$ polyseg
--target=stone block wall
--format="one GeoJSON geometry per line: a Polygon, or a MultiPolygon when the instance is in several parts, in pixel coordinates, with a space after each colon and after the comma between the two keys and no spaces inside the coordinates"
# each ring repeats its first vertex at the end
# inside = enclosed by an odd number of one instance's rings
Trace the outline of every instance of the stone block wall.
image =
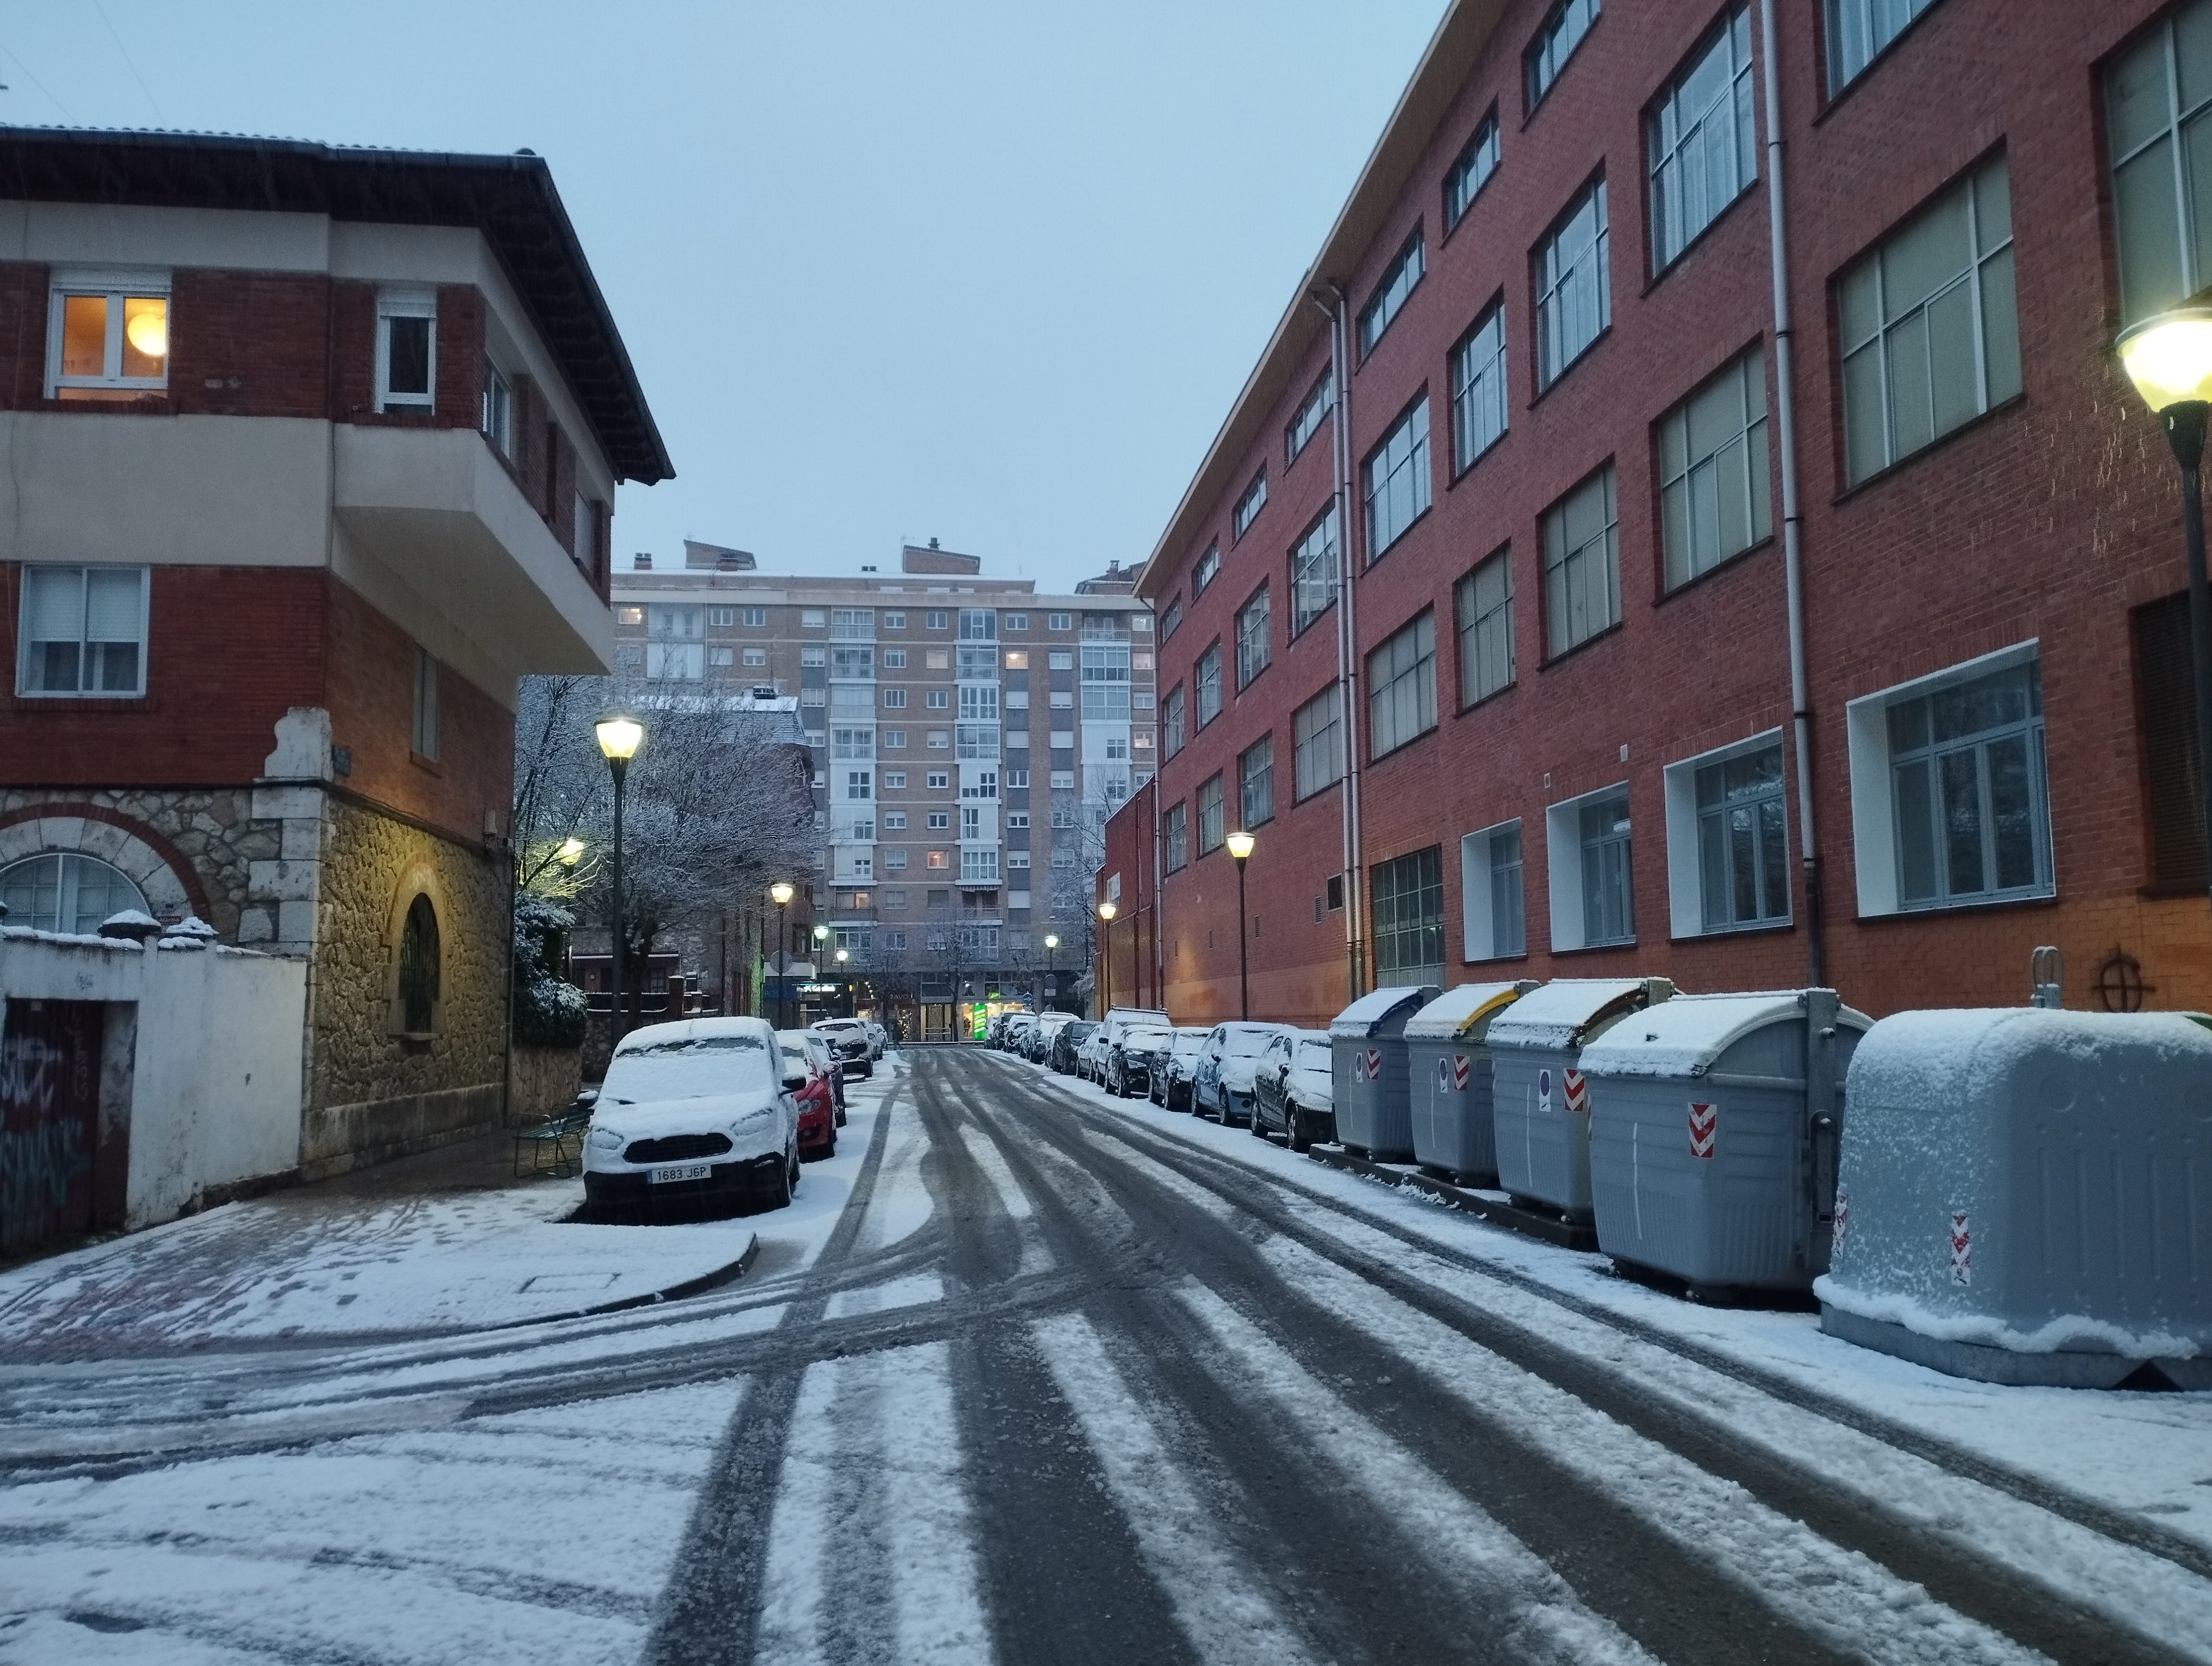
{"type": "Polygon", "coordinates": [[[95,789],[46,787],[0,790],[0,829],[17,836],[0,842],[0,861],[46,849],[77,850],[111,861],[138,882],[156,915],[197,911],[227,940],[266,945],[269,936],[252,909],[252,867],[279,854],[280,829],[254,821],[253,791],[244,787],[95,789]]]}

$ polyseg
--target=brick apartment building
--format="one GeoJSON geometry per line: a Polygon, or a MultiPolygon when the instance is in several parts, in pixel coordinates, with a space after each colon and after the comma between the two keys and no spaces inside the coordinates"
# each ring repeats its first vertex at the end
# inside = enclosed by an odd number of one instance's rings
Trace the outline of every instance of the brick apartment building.
{"type": "Polygon", "coordinates": [[[786,576],[761,573],[750,554],[693,543],[681,570],[628,569],[614,575],[618,664],[656,688],[757,690],[765,697],[793,696],[811,751],[818,850],[786,921],[813,1007],[897,1010],[906,1033],[950,1035],[961,1004],[1037,993],[1048,980],[1079,973],[1087,956],[1091,888],[1108,815],[1152,775],[1156,753],[1152,616],[1119,565],[1065,595],[1038,594],[1034,581],[983,577],[980,558],[931,546],[904,548],[897,575],[786,576]],[[815,926],[830,933],[815,954],[815,926]]]}
{"type": "Polygon", "coordinates": [[[224,940],[307,961],[300,1168],[310,1176],[447,1139],[496,1119],[503,1107],[513,710],[522,675],[606,671],[614,647],[606,555],[616,482],[661,480],[672,471],[623,347],[544,162],[532,155],[457,157],[214,137],[0,130],[0,425],[11,465],[0,485],[0,605],[12,685],[0,732],[0,888],[11,926],[82,933],[124,908],[208,921],[224,940]]]}
{"type": "Polygon", "coordinates": [[[2063,949],[2069,1005],[2212,1007],[2212,930],[2197,784],[2176,469],[2112,349],[2122,326],[2211,286],[2212,186],[2188,161],[2212,83],[2212,4],[2051,0],[1751,1],[1455,0],[1146,568],[1138,590],[1159,612],[1163,769],[1110,829],[1105,872],[1140,899],[1115,941],[1117,990],[1158,974],[1178,1017],[1234,1015],[1238,925],[1224,831],[1249,827],[1255,1013],[1317,1022],[1361,983],[1657,973],[1694,990],[1832,983],[1865,1010],[2024,1000],[2033,947],[2063,949]],[[1793,617],[1802,625],[1802,690],[1793,696],[1793,617]]]}

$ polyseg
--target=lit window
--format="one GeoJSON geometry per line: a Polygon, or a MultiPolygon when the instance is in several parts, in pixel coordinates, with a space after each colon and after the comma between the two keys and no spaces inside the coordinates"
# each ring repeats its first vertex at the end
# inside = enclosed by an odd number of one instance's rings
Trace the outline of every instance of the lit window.
{"type": "Polygon", "coordinates": [[[1611,322],[1607,275],[1608,234],[1604,179],[1600,178],[1580,194],[1535,252],[1534,263],[1539,326],[1539,372],[1541,386],[1547,387],[1595,341],[1611,322]]]}
{"type": "Polygon", "coordinates": [[[168,274],[64,273],[57,274],[52,289],[48,395],[64,400],[131,399],[166,388],[168,362],[168,274]]]}
{"type": "Polygon", "coordinates": [[[376,410],[402,409],[431,410],[434,404],[435,343],[435,294],[426,291],[386,291],[380,294],[376,338],[376,410]]]}
{"type": "Polygon", "coordinates": [[[1652,256],[1655,271],[1662,270],[1756,178],[1747,9],[1739,8],[1684,74],[1664,92],[1647,119],[1647,147],[1651,173],[1652,256]]]}
{"type": "Polygon", "coordinates": [[[23,575],[17,689],[20,695],[135,697],[145,692],[149,570],[143,567],[61,566],[27,563],[20,569],[23,575]]]}
{"type": "MultiPolygon", "coordinates": [[[[1026,650],[1007,650],[1004,656],[1004,667],[1008,670],[1028,670],[1030,662],[1029,654],[1026,650]]],[[[1012,620],[1023,617],[1018,615],[1008,615],[1008,623],[1011,629],[1012,620]]]]}

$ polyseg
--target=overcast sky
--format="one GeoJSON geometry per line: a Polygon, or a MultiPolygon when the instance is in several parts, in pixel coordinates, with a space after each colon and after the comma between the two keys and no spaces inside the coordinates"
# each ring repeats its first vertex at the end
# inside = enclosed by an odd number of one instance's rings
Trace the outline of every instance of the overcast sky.
{"type": "Polygon", "coordinates": [[[1051,587],[1146,556],[1334,215],[1442,12],[1442,0],[945,0],[945,3],[477,3],[477,0],[187,3],[185,0],[15,0],[0,7],[0,112],[8,122],[220,131],[435,150],[536,150],[547,158],[638,369],[679,477],[620,495],[615,548],[674,556],[685,536],[753,550],[771,571],[852,572],[931,537],[1051,587]]]}

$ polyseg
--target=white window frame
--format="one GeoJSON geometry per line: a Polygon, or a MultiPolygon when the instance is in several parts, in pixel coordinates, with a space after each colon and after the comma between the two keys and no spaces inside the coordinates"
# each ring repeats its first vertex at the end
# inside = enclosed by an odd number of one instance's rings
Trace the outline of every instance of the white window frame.
{"type": "Polygon", "coordinates": [[[766,607],[746,607],[742,610],[741,623],[745,629],[765,629],[768,622],[766,607]]]}
{"type": "Polygon", "coordinates": [[[1460,840],[1462,913],[1462,959],[1469,963],[1527,957],[1527,879],[1525,840],[1520,844],[1514,867],[1518,871],[1522,920],[1521,941],[1516,947],[1499,941],[1494,896],[1495,839],[1503,835],[1522,836],[1522,822],[1516,817],[1466,834],[1460,840]]]}
{"type": "Polygon", "coordinates": [[[1788,929],[1793,922],[1795,895],[1790,841],[1791,830],[1787,748],[1783,746],[1783,730],[1777,727],[1664,766],[1662,775],[1671,937],[1679,939],[1788,929]],[[1701,827],[1696,781],[1702,769],[1778,747],[1783,748],[1784,769],[1783,801],[1784,866],[1784,884],[1790,907],[1781,919],[1707,927],[1705,922],[1701,827]]]}
{"type": "Polygon", "coordinates": [[[1629,795],[1629,783],[1621,780],[1546,807],[1546,855],[1551,946],[1554,952],[1595,947],[1632,947],[1637,940],[1632,824],[1629,848],[1628,936],[1593,944],[1589,938],[1584,909],[1581,812],[1587,804],[1629,795]]]}
{"type": "Polygon", "coordinates": [[[479,429],[500,456],[513,461],[514,457],[514,404],[512,380],[488,353],[483,360],[483,384],[480,389],[479,429]]]}
{"type": "Polygon", "coordinates": [[[422,288],[384,289],[378,293],[374,355],[374,409],[379,412],[396,410],[434,411],[438,371],[438,337],[435,289],[422,288]],[[395,392],[391,389],[390,322],[398,318],[428,319],[429,323],[428,352],[428,392],[395,392]]]}
{"type": "Polygon", "coordinates": [[[54,270],[49,279],[49,316],[46,398],[62,398],[64,389],[92,392],[158,393],[167,390],[174,342],[173,274],[166,269],[64,269],[54,270]],[[154,378],[125,377],[121,373],[125,301],[131,299],[162,299],[168,351],[162,356],[162,374],[154,378]],[[63,376],[65,299],[71,296],[101,296],[106,303],[103,371],[97,376],[63,376]]]}
{"type": "Polygon", "coordinates": [[[1621,624],[1623,617],[1619,555],[1619,512],[1614,462],[1610,459],[1543,511],[1539,524],[1546,664],[1555,661],[1621,624]],[[1595,487],[1601,494],[1605,519],[1599,534],[1570,548],[1565,543],[1567,508],[1595,487]],[[1594,550],[1601,550],[1606,615],[1594,623],[1589,603],[1589,565],[1594,550]],[[1586,628],[1576,635],[1574,599],[1579,589],[1586,628]]]}
{"type": "MultiPolygon", "coordinates": [[[[143,699],[149,680],[150,569],[143,567],[93,564],[25,562],[19,570],[23,576],[19,586],[17,633],[18,659],[15,690],[19,697],[31,699],[143,699]],[[85,689],[86,657],[90,645],[88,595],[92,574],[109,575],[125,572],[137,577],[137,605],[135,612],[137,680],[131,689],[85,689]],[[32,688],[33,663],[30,611],[33,573],[47,582],[58,572],[76,575],[78,633],[77,687],[69,690],[32,688]]],[[[121,638],[102,637],[102,642],[118,641],[121,638]]]]}

